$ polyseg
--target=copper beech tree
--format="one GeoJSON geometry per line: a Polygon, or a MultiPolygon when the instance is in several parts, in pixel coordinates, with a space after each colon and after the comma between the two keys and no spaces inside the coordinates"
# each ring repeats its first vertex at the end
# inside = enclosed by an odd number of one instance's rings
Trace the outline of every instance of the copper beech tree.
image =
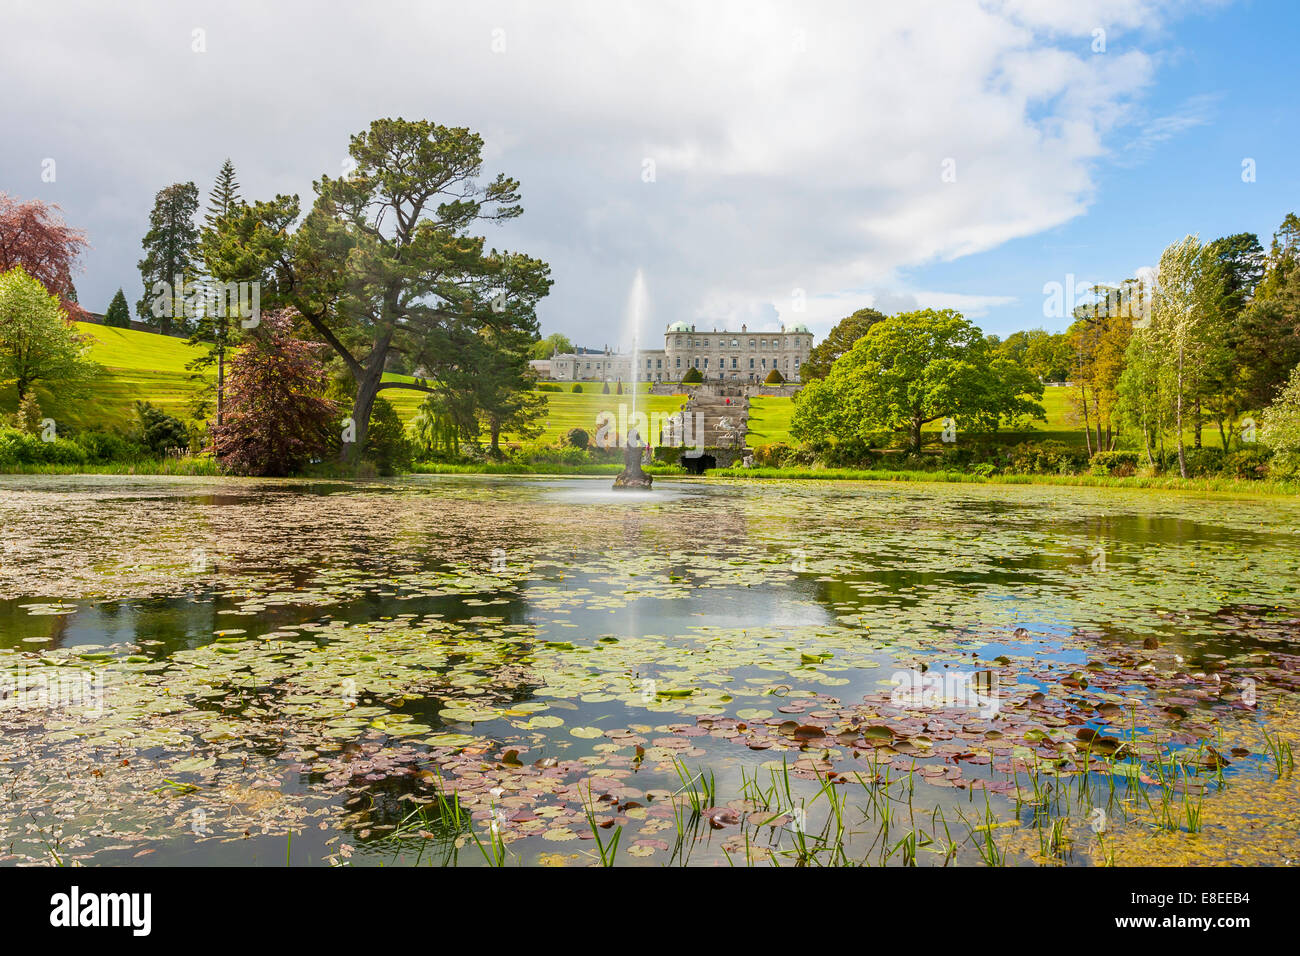
{"type": "Polygon", "coordinates": [[[88,245],[85,231],[68,226],[63,220],[59,207],[36,200],[20,201],[0,192],[0,274],[20,265],[28,275],[36,279],[52,294],[56,296],[69,320],[83,320],[89,316],[76,302],[72,275],[82,253],[88,245]]]}
{"type": "Polygon", "coordinates": [[[260,324],[231,361],[225,421],[211,428],[214,453],[229,470],[241,474],[280,477],[297,472],[310,461],[323,455],[330,444],[331,431],[339,408],[326,397],[327,375],[320,354],[326,347],[294,336],[291,312],[264,313],[260,324]]]}

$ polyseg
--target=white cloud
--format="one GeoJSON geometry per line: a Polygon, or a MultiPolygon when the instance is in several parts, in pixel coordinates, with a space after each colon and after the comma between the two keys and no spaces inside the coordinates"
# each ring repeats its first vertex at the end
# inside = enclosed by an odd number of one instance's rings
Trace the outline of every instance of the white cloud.
{"type": "MultiPolygon", "coordinates": [[[[831,312],[871,296],[845,290],[900,288],[903,269],[973,253],[1062,224],[1086,210],[1093,191],[1092,170],[1154,76],[1155,55],[1138,49],[1130,32],[1161,18],[1157,2],[991,3],[925,0],[866,9],[854,2],[803,5],[730,2],[407,4],[263,4],[238,0],[177,9],[170,5],[29,5],[5,12],[6,55],[0,63],[9,127],[26,133],[0,141],[0,190],[61,201],[69,219],[92,233],[81,301],[100,308],[121,284],[134,299],[140,239],[154,192],[173,181],[194,180],[205,193],[223,157],[233,157],[247,198],[292,190],[310,201],[310,180],[339,169],[349,136],[377,116],[425,117],[482,131],[490,167],[521,179],[526,216],[488,237],[551,262],[557,284],[542,311],[544,326],[596,344],[616,336],[633,273],[645,268],[654,321],[774,323],[789,315],[792,289],[805,290],[810,325],[847,314],[831,312]],[[1099,22],[1130,33],[1123,49],[1098,56],[1089,51],[1088,33],[1099,22]],[[60,179],[52,188],[39,181],[39,161],[58,156],[60,179]],[[206,28],[207,53],[191,52],[192,29],[206,28]],[[955,161],[956,182],[941,181],[944,160],[955,161]],[[641,181],[646,158],[655,162],[655,182],[641,181]]],[[[915,292],[918,303],[996,304],[1001,298],[915,292]]]]}

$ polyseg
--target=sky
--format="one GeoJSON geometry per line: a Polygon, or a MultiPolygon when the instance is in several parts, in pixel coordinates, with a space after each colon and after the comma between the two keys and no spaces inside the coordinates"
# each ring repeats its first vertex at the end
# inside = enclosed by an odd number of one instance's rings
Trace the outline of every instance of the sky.
{"type": "Polygon", "coordinates": [[[5,0],[0,18],[0,192],[59,204],[68,223],[86,229],[91,245],[76,279],[81,305],[102,312],[119,285],[133,304],[143,293],[137,265],[154,195],[170,183],[193,181],[205,199],[223,159],[233,160],[245,200],[297,192],[310,207],[313,179],[343,172],[349,136],[386,115],[470,127],[485,138],[485,178],[502,172],[521,181],[524,216],[484,230],[490,246],[526,252],[550,263],[555,286],[538,309],[543,334],[560,331],[584,347],[627,344],[629,291],[638,268],[646,276],[650,336],[672,321],[759,331],[802,321],[819,337],[854,309],[956,308],[991,333],[1067,326],[1049,291],[1119,281],[1156,262],[1163,247],[1184,236],[1256,232],[1264,245],[1287,212],[1300,209],[1295,51],[1300,34],[1300,4],[1284,0],[915,0],[907,2],[600,2],[117,3],[5,0]]]}

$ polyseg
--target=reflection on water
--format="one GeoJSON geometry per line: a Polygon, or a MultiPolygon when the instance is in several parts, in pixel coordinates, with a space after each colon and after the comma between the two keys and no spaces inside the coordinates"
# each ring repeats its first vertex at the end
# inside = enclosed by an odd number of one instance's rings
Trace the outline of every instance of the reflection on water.
{"type": "MultiPolygon", "coordinates": [[[[1263,774],[1258,721],[1294,689],[1295,503],[1061,488],[663,481],[650,492],[611,492],[605,479],[418,478],[365,484],[118,478],[0,478],[5,551],[0,583],[0,670],[17,676],[0,700],[7,750],[2,776],[14,799],[0,825],[15,863],[78,851],[86,862],[282,862],[288,842],[300,862],[484,862],[470,833],[506,833],[512,854],[530,862],[587,862],[593,800],[613,825],[636,828],[626,862],[668,863],[666,797],[684,789],[677,768],[706,766],[740,813],[757,813],[753,780],[784,766],[802,787],[831,772],[923,772],[922,801],[955,813],[981,788],[1012,814],[1010,779],[1041,759],[1084,761],[1087,777],[1119,772],[1071,746],[1079,726],[1129,742],[1103,755],[1141,774],[1144,742],[1202,757],[1207,740],[1251,739],[1223,776],[1263,774]],[[890,702],[897,673],[972,674],[995,684],[1005,709],[987,721],[948,702],[927,715],[902,712],[890,702]],[[106,677],[105,712],[92,721],[60,709],[47,689],[54,668],[106,677]]],[[[725,822],[692,860],[716,862],[737,848],[725,822]]],[[[967,845],[958,862],[980,862],[967,845]]]]}

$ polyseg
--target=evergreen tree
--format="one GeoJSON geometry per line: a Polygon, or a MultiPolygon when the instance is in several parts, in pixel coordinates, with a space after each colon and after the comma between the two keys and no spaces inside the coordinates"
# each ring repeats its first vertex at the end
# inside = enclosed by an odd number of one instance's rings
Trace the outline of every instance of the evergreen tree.
{"type": "Polygon", "coordinates": [[[198,208],[198,190],[193,182],[168,186],[158,193],[150,217],[150,227],[141,243],[147,254],[138,264],[146,295],[137,303],[137,313],[142,320],[165,334],[171,333],[173,320],[184,326],[184,282],[193,281],[198,252],[198,232],[195,220],[198,208]],[[155,291],[156,283],[167,284],[155,291]],[[178,276],[182,287],[176,288],[178,276]]]}
{"type": "MultiPolygon", "coordinates": [[[[196,317],[188,344],[204,346],[205,352],[185,366],[202,385],[193,412],[199,417],[207,415],[207,395],[215,393],[217,426],[224,423],[226,380],[225,369],[227,351],[236,345],[240,337],[241,328],[226,295],[207,299],[201,315],[196,317]],[[204,372],[215,365],[217,381],[210,385],[204,372]]],[[[233,163],[228,157],[222,164],[210,193],[201,239],[200,250],[206,269],[208,282],[215,284],[243,281],[255,282],[260,280],[259,267],[240,257],[235,261],[223,253],[244,207],[240,199],[233,163]]]]}
{"type": "Polygon", "coordinates": [[[105,325],[112,327],[130,329],[130,311],[123,290],[119,287],[105,314],[105,325]]]}
{"type": "Polygon", "coordinates": [[[220,219],[233,211],[240,201],[239,184],[235,178],[235,172],[232,161],[228,158],[222,164],[209,195],[207,211],[205,217],[205,230],[215,230],[220,219]]]}

